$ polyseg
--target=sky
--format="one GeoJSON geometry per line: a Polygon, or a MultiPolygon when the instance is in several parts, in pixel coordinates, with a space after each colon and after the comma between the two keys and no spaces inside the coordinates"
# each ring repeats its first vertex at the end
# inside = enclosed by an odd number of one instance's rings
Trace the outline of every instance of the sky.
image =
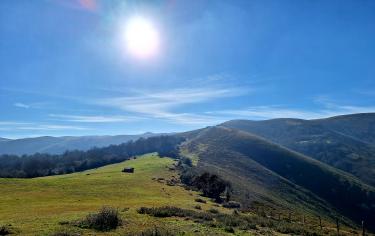
{"type": "Polygon", "coordinates": [[[151,1],[85,0],[1,0],[0,8],[0,137],[15,138],[43,136],[136,134],[146,132],[179,132],[218,124],[230,119],[246,119],[259,120],[285,117],[313,119],[345,114],[375,111],[375,0],[303,0],[185,1],[179,0],[151,1]],[[136,17],[146,19],[158,36],[157,52],[147,57],[140,57],[130,53],[124,34],[130,21],[136,17]]]}

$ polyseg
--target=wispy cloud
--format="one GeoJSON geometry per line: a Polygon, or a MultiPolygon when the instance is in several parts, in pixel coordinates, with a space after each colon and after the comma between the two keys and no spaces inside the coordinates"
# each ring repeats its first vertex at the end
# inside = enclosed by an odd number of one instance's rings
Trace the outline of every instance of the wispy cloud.
{"type": "Polygon", "coordinates": [[[21,126],[16,128],[16,129],[21,130],[39,130],[47,131],[66,130],[89,130],[89,128],[76,126],[62,125],[43,124],[39,125],[27,126],[21,126]]]}
{"type": "Polygon", "coordinates": [[[10,121],[0,121],[0,126],[10,126],[25,125],[30,125],[33,123],[26,122],[10,121]]]}
{"type": "Polygon", "coordinates": [[[16,107],[23,108],[27,109],[31,107],[30,106],[26,104],[18,102],[19,103],[14,103],[15,108],[16,107]]]}
{"type": "Polygon", "coordinates": [[[49,114],[50,117],[55,118],[58,120],[63,121],[73,122],[90,123],[109,123],[124,122],[128,122],[137,120],[141,119],[141,117],[127,116],[97,116],[77,115],[73,115],[53,114],[49,114]]]}
{"type": "Polygon", "coordinates": [[[225,110],[213,112],[209,112],[208,114],[215,115],[221,115],[226,116],[230,119],[263,119],[286,118],[315,119],[324,118],[333,116],[349,114],[358,113],[368,113],[375,112],[375,106],[357,106],[339,105],[330,103],[323,106],[322,108],[314,110],[298,109],[289,108],[281,106],[259,106],[247,107],[243,109],[231,110],[225,110]]]}
{"type": "Polygon", "coordinates": [[[32,108],[33,109],[49,109],[54,106],[49,102],[39,102],[29,103],[17,102],[13,104],[16,107],[26,109],[32,108]]]}
{"type": "Polygon", "coordinates": [[[243,108],[244,109],[224,110],[215,112],[211,112],[211,114],[224,115],[233,118],[238,119],[242,118],[249,119],[263,119],[284,118],[294,118],[311,119],[318,118],[326,116],[326,114],[321,112],[317,112],[309,111],[301,109],[293,109],[284,107],[276,106],[255,106],[243,108]]]}
{"type": "Polygon", "coordinates": [[[39,123],[28,122],[12,121],[0,121],[0,130],[43,130],[47,131],[62,130],[87,130],[90,128],[78,126],[64,125],[55,124],[39,123]]]}
{"type": "Polygon", "coordinates": [[[182,88],[156,92],[138,92],[132,96],[123,96],[107,98],[95,101],[97,105],[112,107],[125,111],[151,118],[163,119],[174,123],[195,124],[211,124],[218,119],[212,116],[192,113],[183,113],[175,112],[174,109],[179,108],[184,105],[202,103],[217,99],[232,97],[242,95],[249,91],[241,88],[233,87],[224,88],[222,87],[213,87],[207,88],[182,88]]]}

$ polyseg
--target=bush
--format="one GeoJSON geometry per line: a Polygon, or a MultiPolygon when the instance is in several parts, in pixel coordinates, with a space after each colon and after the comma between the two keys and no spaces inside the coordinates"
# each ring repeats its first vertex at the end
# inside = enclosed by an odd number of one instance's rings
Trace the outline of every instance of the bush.
{"type": "Polygon", "coordinates": [[[223,214],[219,214],[217,217],[217,221],[220,222],[221,225],[228,227],[235,227],[243,225],[246,225],[247,223],[243,218],[235,215],[223,214]]]}
{"type": "Polygon", "coordinates": [[[235,229],[234,231],[233,227],[225,227],[224,230],[229,233],[235,233],[235,229]]]}
{"type": "Polygon", "coordinates": [[[223,204],[222,203],[223,207],[228,208],[240,208],[241,206],[241,204],[237,202],[233,201],[228,201],[230,202],[227,202],[223,204]]]}
{"type": "Polygon", "coordinates": [[[201,210],[202,209],[200,205],[197,205],[193,207],[196,209],[201,210]]]}
{"type": "Polygon", "coordinates": [[[175,217],[173,216],[180,217],[190,217],[196,219],[206,220],[208,221],[212,220],[212,216],[210,214],[202,212],[198,212],[191,210],[183,209],[176,207],[170,206],[166,206],[164,207],[156,207],[152,208],[142,207],[138,209],[138,213],[143,214],[147,214],[156,217],[175,217]]]}
{"type": "Polygon", "coordinates": [[[204,203],[205,205],[206,201],[206,200],[199,198],[197,198],[196,197],[195,202],[204,203]]]}
{"type": "Polygon", "coordinates": [[[176,232],[171,232],[165,229],[157,228],[156,227],[153,229],[148,229],[139,233],[138,233],[134,235],[141,236],[172,236],[176,235],[176,232]]]}
{"type": "Polygon", "coordinates": [[[208,210],[208,211],[213,214],[217,214],[220,212],[216,209],[212,208],[208,210]]]}
{"type": "Polygon", "coordinates": [[[0,235],[10,235],[12,233],[9,227],[7,226],[0,226],[0,235]]]}
{"type": "Polygon", "coordinates": [[[78,236],[82,235],[78,233],[74,233],[63,231],[65,232],[57,232],[51,235],[54,236],[78,236]]]}
{"type": "Polygon", "coordinates": [[[89,214],[83,222],[81,222],[81,226],[85,228],[90,228],[95,229],[101,231],[108,231],[114,229],[116,229],[120,224],[121,226],[121,220],[119,214],[117,210],[113,208],[105,206],[97,213],[93,214],[89,214]]]}

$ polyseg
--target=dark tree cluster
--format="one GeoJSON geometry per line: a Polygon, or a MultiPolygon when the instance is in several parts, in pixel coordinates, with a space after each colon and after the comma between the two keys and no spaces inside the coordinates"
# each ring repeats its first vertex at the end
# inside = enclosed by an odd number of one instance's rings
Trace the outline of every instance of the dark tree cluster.
{"type": "Polygon", "coordinates": [[[133,156],[140,155],[152,152],[158,152],[160,156],[166,156],[175,157],[177,152],[177,147],[183,140],[182,138],[173,136],[158,136],[156,137],[151,137],[146,139],[142,138],[135,141],[130,141],[126,143],[118,145],[113,145],[102,148],[94,148],[87,151],[67,151],[63,154],[59,155],[54,155],[37,153],[32,155],[25,155],[21,156],[11,155],[0,155],[0,177],[7,177],[28,178],[52,175],[64,174],[82,171],[99,167],[110,164],[121,162],[128,159],[133,156]]]}
{"type": "Polygon", "coordinates": [[[217,175],[206,172],[199,174],[190,168],[182,172],[181,177],[180,175],[181,182],[187,185],[195,188],[198,190],[202,191],[204,197],[205,196],[214,199],[218,202],[222,202],[221,196],[224,192],[228,201],[230,198],[230,191],[231,187],[230,183],[224,180],[217,175]]]}

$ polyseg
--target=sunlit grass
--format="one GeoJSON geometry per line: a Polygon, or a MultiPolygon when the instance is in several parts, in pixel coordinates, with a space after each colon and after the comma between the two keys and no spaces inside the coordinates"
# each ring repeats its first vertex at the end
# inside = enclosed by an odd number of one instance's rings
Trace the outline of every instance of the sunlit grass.
{"type": "MultiPolygon", "coordinates": [[[[155,225],[163,225],[167,224],[171,227],[190,231],[198,227],[200,231],[204,230],[204,226],[187,221],[171,219],[161,221],[151,217],[137,214],[136,209],[142,206],[148,207],[170,205],[193,209],[197,204],[194,200],[199,194],[195,192],[186,190],[178,186],[168,186],[164,183],[161,183],[152,178],[167,178],[178,177],[176,172],[168,169],[175,161],[169,158],[161,158],[154,154],[149,154],[136,159],[123,162],[88,171],[66,175],[27,179],[0,179],[1,194],[0,199],[0,224],[11,224],[24,235],[47,235],[52,232],[66,228],[82,231],[71,226],[62,225],[58,223],[81,219],[91,212],[95,212],[104,205],[108,205],[118,208],[124,220],[125,224],[115,231],[107,233],[116,235],[125,232],[133,232],[155,225]],[[134,174],[120,172],[126,166],[131,166],[135,168],[134,174]]],[[[202,208],[206,210],[214,206],[209,200],[207,204],[202,204],[202,208]]],[[[85,233],[94,232],[85,229],[85,233]]],[[[94,235],[100,235],[96,231],[94,235]]]]}

